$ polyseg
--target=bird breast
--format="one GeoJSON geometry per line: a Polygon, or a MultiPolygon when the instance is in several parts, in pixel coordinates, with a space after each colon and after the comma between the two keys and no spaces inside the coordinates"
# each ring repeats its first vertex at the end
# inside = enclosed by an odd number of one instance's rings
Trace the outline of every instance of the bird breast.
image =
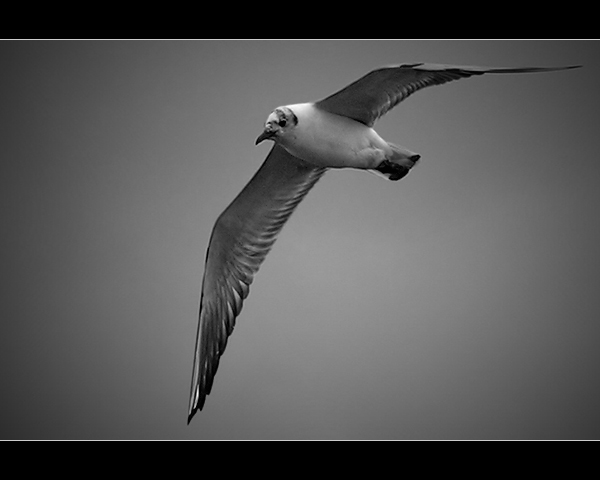
{"type": "Polygon", "coordinates": [[[337,115],[317,108],[312,104],[299,104],[287,106],[294,112],[298,119],[298,123],[279,140],[283,147],[295,156],[318,166],[333,168],[375,168],[391,151],[387,143],[371,128],[350,118],[337,115]]]}

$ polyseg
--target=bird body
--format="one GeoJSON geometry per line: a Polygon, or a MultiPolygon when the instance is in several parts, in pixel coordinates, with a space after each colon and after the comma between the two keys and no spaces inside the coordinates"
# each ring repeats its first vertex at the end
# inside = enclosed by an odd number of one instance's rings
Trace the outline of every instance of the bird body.
{"type": "Polygon", "coordinates": [[[204,407],[206,396],[210,393],[219,362],[254,277],[287,220],[304,197],[329,168],[354,168],[370,171],[394,181],[405,177],[421,157],[417,154],[383,139],[372,129],[376,121],[393,107],[420,89],[467,77],[489,73],[528,73],[570,69],[575,67],[543,68],[502,68],[468,67],[418,63],[380,68],[372,71],[332,95],[317,102],[296,104],[276,108],[268,117],[262,134],[255,141],[273,140],[275,144],[260,168],[240,193],[218,218],[213,229],[207,252],[200,298],[200,308],[193,367],[188,418],[188,423],[196,412],[204,407]]]}
{"type": "Polygon", "coordinates": [[[287,134],[282,136],[279,143],[291,154],[316,166],[331,168],[348,168],[373,169],[384,160],[392,156],[392,149],[385,140],[380,137],[374,129],[352,119],[320,109],[313,103],[306,103],[286,106],[298,117],[297,125],[287,134]]]}

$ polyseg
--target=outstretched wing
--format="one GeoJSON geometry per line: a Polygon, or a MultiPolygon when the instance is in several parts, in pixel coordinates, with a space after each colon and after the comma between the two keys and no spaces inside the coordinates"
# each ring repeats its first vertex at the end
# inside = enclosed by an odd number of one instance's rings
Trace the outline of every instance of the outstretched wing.
{"type": "Polygon", "coordinates": [[[247,296],[254,276],[275,241],[276,237],[295,208],[326,170],[325,168],[315,167],[295,157],[276,144],[256,174],[216,221],[208,247],[201,293],[199,319],[196,341],[188,418],[188,423],[196,412],[202,409],[206,397],[210,392],[219,361],[242,307],[243,301],[247,296]]]}
{"type": "Polygon", "coordinates": [[[574,66],[551,68],[536,67],[520,68],[491,68],[471,66],[461,66],[418,63],[397,66],[385,67],[374,70],[332,95],[315,103],[317,107],[326,111],[351,118],[368,126],[372,127],[377,120],[400,102],[418,90],[433,85],[440,85],[450,81],[488,73],[523,73],[544,72],[569,69],[580,67],[574,66]]]}

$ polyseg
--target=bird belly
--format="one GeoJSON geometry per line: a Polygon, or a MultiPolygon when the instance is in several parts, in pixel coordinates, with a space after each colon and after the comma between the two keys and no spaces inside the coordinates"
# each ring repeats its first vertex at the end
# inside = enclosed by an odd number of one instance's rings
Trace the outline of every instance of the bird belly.
{"type": "Polygon", "coordinates": [[[359,168],[370,169],[375,167],[391,154],[391,149],[388,145],[373,129],[351,119],[326,112],[319,112],[306,121],[300,117],[298,125],[292,135],[282,141],[282,146],[295,156],[315,165],[330,168],[359,168]]]}

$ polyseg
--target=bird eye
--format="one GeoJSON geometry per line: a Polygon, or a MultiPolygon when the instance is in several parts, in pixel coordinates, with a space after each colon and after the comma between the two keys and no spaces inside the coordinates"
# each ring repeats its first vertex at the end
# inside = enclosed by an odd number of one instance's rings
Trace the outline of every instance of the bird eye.
{"type": "Polygon", "coordinates": [[[280,127],[285,127],[286,125],[286,119],[284,118],[282,119],[280,119],[279,123],[280,127]]]}

